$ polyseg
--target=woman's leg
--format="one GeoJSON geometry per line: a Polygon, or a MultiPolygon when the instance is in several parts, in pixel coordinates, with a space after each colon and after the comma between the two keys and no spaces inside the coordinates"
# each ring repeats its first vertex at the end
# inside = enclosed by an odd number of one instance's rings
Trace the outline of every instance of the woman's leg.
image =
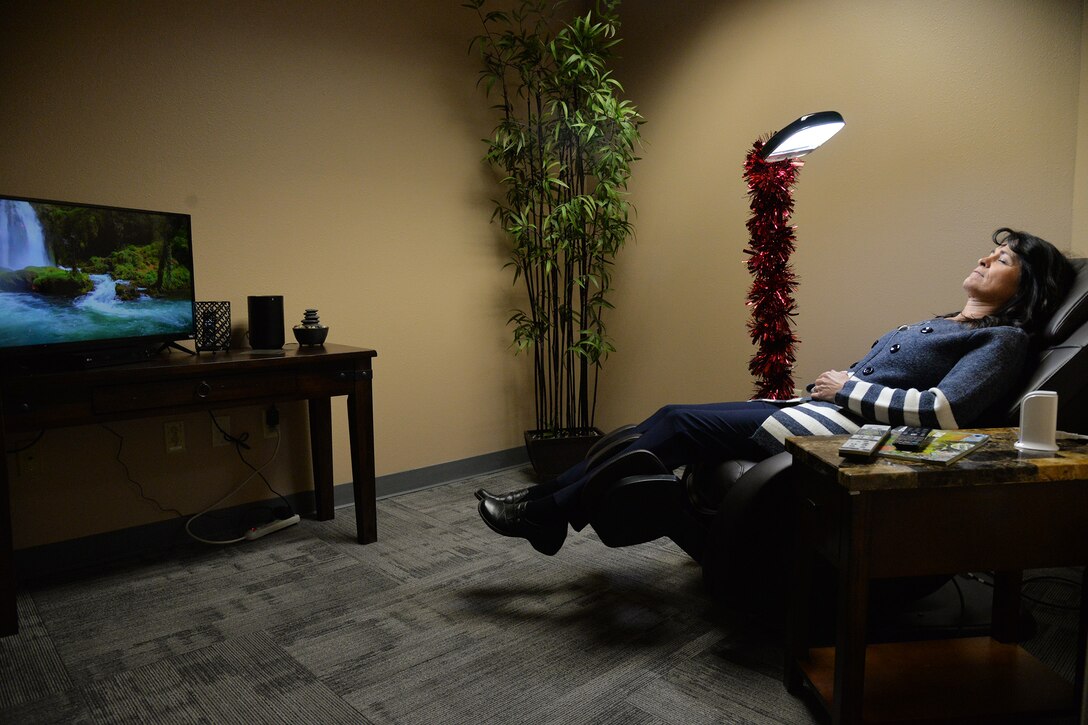
{"type": "Polygon", "coordinates": [[[480,515],[492,529],[503,535],[525,538],[540,552],[550,555],[560,550],[569,524],[579,531],[589,523],[589,513],[581,506],[582,492],[595,473],[618,457],[637,449],[649,450],[670,470],[686,463],[743,458],[761,460],[767,454],[750,439],[765,419],[777,409],[775,405],[759,402],[665,406],[637,427],[643,435],[625,450],[590,471],[584,461],[560,475],[541,496],[509,504],[486,498],[479,503],[480,515]]]}
{"type": "Polygon", "coordinates": [[[632,447],[652,451],[669,470],[694,462],[766,457],[766,453],[750,438],[769,415],[778,410],[778,406],[760,401],[665,406],[647,420],[641,437],[632,447]]]}
{"type": "MultiPolygon", "coordinates": [[[[696,422],[697,418],[717,417],[719,413],[734,422],[726,422],[720,436],[747,439],[771,412],[778,408],[768,403],[750,401],[701,404],[674,404],[664,406],[634,428],[642,436],[616,455],[639,449],[651,450],[671,470],[685,464],[694,462],[697,458],[687,456],[686,452],[696,443],[695,438],[704,438],[696,431],[706,425],[696,422]],[[683,425],[691,425],[695,427],[694,437],[685,445],[678,447],[668,442],[671,430],[683,425]],[[754,410],[755,428],[741,421],[749,410],[754,410]]],[[[588,460],[582,460],[551,481],[535,485],[534,489],[541,494],[554,493],[580,481],[588,471],[588,460]]],[[[746,457],[752,455],[765,456],[762,452],[748,454],[748,448],[743,445],[735,454],[729,449],[722,449],[722,456],[709,453],[708,457],[723,460],[746,457]]],[[[706,441],[709,450],[715,447],[712,430],[706,429],[709,436],[706,441]]]]}
{"type": "MultiPolygon", "coordinates": [[[[618,456],[637,449],[650,450],[669,471],[686,464],[737,459],[760,460],[768,454],[750,438],[767,417],[778,409],[773,404],[757,401],[741,402],[665,406],[637,427],[643,435],[618,456]]],[[[593,473],[582,462],[557,478],[552,493],[540,500],[551,499],[559,512],[579,531],[588,523],[588,513],[580,509],[582,491],[593,473]]]]}

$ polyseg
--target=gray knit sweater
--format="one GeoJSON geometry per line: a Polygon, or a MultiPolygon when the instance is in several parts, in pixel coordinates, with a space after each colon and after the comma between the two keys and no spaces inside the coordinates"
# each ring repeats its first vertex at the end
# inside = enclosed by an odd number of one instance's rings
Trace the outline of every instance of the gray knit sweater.
{"type": "Polygon", "coordinates": [[[851,434],[864,422],[948,429],[993,424],[993,408],[1006,399],[1026,363],[1029,344],[1028,336],[1022,329],[1006,326],[973,329],[952,320],[939,318],[897,328],[876,341],[866,356],[849,368],[850,378],[836,396],[836,402],[809,401],[784,408],[770,416],[752,438],[770,453],[781,453],[786,436],[851,434]]]}

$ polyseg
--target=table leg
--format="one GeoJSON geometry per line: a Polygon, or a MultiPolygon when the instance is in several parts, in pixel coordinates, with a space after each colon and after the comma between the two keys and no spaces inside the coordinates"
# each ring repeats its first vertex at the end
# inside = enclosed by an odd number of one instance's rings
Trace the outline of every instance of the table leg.
{"type": "Polygon", "coordinates": [[[796,695],[802,690],[803,676],[800,660],[808,657],[809,643],[809,610],[814,553],[812,549],[811,525],[805,508],[816,505],[806,498],[795,500],[794,512],[795,534],[792,581],[787,608],[784,673],[783,681],[789,693],[796,695]]]}
{"type": "Polygon", "coordinates": [[[832,717],[834,723],[862,723],[869,589],[868,546],[869,500],[865,495],[850,496],[848,507],[848,532],[839,567],[835,666],[832,717]]]}
{"type": "Polygon", "coordinates": [[[315,504],[316,520],[334,519],[333,466],[331,408],[331,400],[327,398],[309,399],[308,404],[311,454],[314,480],[315,504]]]}
{"type": "MultiPolygon", "coordinates": [[[[18,633],[18,622],[16,598],[16,578],[14,565],[9,482],[7,468],[7,463],[5,459],[0,470],[0,637],[18,633]]],[[[0,429],[0,448],[3,444],[3,435],[0,429]]]]}
{"type": "Polygon", "coordinates": [[[372,389],[369,369],[357,376],[355,390],[347,399],[349,426],[349,436],[358,543],[362,544],[371,543],[377,540],[376,511],[375,468],[372,389]]]}
{"type": "Polygon", "coordinates": [[[1080,723],[1088,723],[1088,681],[1085,670],[1088,665],[1088,596],[1083,589],[1083,583],[1088,575],[1088,567],[1083,567],[1082,572],[1082,579],[1080,609],[1080,620],[1078,634],[1077,661],[1075,675],[1075,691],[1080,692],[1082,699],[1080,706],[1080,723]]]}
{"type": "MultiPolygon", "coordinates": [[[[16,634],[18,630],[18,622],[16,598],[16,578],[14,565],[9,476],[6,457],[0,464],[0,636],[16,634]]],[[[7,451],[2,416],[0,416],[0,451],[7,451]]]]}

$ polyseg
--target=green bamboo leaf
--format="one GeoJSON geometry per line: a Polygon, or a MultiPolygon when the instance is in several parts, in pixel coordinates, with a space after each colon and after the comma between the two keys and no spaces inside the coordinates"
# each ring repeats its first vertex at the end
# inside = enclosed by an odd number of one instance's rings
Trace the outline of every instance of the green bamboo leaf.
{"type": "Polygon", "coordinates": [[[609,67],[611,49],[618,41],[618,0],[599,0],[594,11],[576,15],[564,25],[558,12],[568,6],[552,0],[510,0],[507,12],[484,12],[485,0],[467,0],[463,6],[476,13],[485,31],[468,44],[482,61],[476,87],[493,100],[491,107],[497,119],[491,140],[486,138],[483,160],[494,168],[505,198],[493,201],[492,222],[499,224],[510,243],[506,267],[513,267],[513,283],[524,287],[529,297],[526,311],[515,312],[510,319],[514,352],[531,352],[537,389],[539,427],[561,427],[591,416],[595,401],[595,381],[582,378],[599,370],[601,362],[614,347],[606,337],[602,312],[609,309],[613,257],[633,233],[624,196],[643,119],[634,104],[620,96],[624,90],[609,67]]]}

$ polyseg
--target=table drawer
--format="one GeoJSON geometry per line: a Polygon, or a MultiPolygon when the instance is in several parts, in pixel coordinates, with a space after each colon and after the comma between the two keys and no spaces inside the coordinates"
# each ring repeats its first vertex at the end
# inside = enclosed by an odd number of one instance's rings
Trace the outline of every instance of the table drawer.
{"type": "Polygon", "coordinates": [[[180,408],[190,405],[205,405],[209,403],[243,403],[250,399],[266,399],[276,397],[290,397],[296,394],[298,383],[294,372],[285,371],[270,373],[190,378],[169,381],[100,386],[94,389],[92,395],[92,406],[96,415],[149,409],[180,408]]]}
{"type": "Polygon", "coordinates": [[[90,422],[90,396],[87,390],[68,384],[38,384],[26,381],[2,386],[4,428],[10,431],[37,431],[44,428],[67,424],[74,419],[80,423],[90,422]]]}

